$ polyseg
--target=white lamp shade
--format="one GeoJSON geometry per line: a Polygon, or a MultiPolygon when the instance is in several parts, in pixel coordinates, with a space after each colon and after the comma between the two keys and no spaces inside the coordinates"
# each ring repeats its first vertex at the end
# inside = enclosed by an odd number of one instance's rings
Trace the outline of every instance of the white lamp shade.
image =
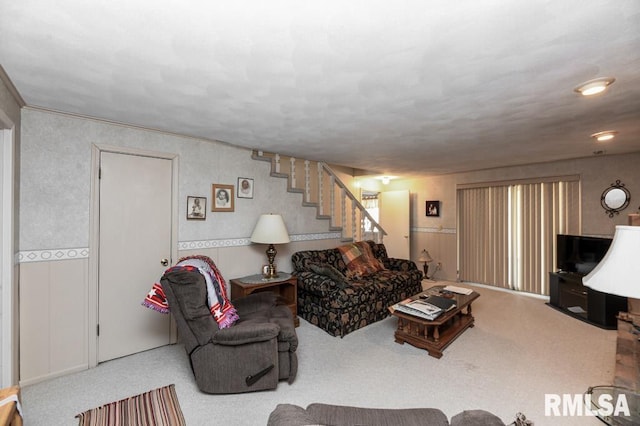
{"type": "Polygon", "coordinates": [[[285,225],[282,216],[278,214],[264,214],[260,216],[252,234],[250,240],[255,243],[272,244],[280,244],[289,243],[290,239],[285,225]]]}
{"type": "Polygon", "coordinates": [[[640,227],[630,226],[616,226],[614,238],[608,251],[602,260],[583,280],[584,285],[601,292],[631,298],[640,298],[640,227]]]}

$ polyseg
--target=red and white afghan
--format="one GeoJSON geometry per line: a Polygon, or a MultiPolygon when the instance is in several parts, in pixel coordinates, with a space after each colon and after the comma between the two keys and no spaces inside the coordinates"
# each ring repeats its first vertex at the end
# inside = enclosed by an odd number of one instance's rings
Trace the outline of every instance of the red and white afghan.
{"type": "MultiPolygon", "coordinates": [[[[218,324],[219,328],[227,328],[233,325],[239,318],[235,309],[228,299],[226,292],[226,283],[219,270],[210,258],[205,256],[189,256],[179,260],[179,262],[173,267],[166,270],[165,273],[178,268],[196,269],[204,276],[207,287],[207,292],[208,306],[211,313],[218,324]]],[[[169,313],[169,308],[167,299],[160,283],[154,283],[150,291],[145,298],[142,304],[147,307],[162,313],[169,313]]]]}

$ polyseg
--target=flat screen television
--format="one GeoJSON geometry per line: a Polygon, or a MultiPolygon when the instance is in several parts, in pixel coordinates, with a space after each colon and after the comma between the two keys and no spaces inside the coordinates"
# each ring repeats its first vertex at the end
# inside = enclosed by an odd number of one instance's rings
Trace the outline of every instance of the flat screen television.
{"type": "Polygon", "coordinates": [[[557,237],[557,247],[556,266],[562,272],[567,272],[585,275],[589,273],[603,258],[612,242],[611,238],[592,237],[558,234],[557,237]]]}

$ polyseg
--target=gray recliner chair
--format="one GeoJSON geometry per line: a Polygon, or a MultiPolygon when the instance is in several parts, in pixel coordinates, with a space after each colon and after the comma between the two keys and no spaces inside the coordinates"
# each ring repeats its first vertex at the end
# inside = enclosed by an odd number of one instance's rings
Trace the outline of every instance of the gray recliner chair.
{"type": "Polygon", "coordinates": [[[281,379],[292,383],[297,373],[297,358],[296,351],[298,343],[291,311],[286,305],[280,304],[278,295],[271,292],[260,292],[232,301],[240,319],[230,328],[219,329],[207,306],[207,292],[204,277],[198,272],[176,269],[164,274],[160,282],[177,324],[179,339],[184,343],[198,387],[202,392],[216,394],[249,392],[275,388],[281,379]]]}

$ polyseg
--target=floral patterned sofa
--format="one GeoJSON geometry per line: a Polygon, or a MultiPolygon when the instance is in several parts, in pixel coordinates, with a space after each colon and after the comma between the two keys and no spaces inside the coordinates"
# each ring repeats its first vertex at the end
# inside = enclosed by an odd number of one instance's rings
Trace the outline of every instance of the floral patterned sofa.
{"type": "Polygon", "coordinates": [[[411,260],[389,258],[384,245],[370,241],[366,241],[331,249],[299,251],[292,255],[293,272],[298,278],[298,313],[302,318],[335,336],[341,336],[378,321],[390,315],[387,307],[421,291],[422,273],[411,260]],[[367,250],[376,259],[369,259],[381,266],[376,270],[354,272],[350,266],[354,264],[345,253],[345,249],[355,245],[367,250]]]}

